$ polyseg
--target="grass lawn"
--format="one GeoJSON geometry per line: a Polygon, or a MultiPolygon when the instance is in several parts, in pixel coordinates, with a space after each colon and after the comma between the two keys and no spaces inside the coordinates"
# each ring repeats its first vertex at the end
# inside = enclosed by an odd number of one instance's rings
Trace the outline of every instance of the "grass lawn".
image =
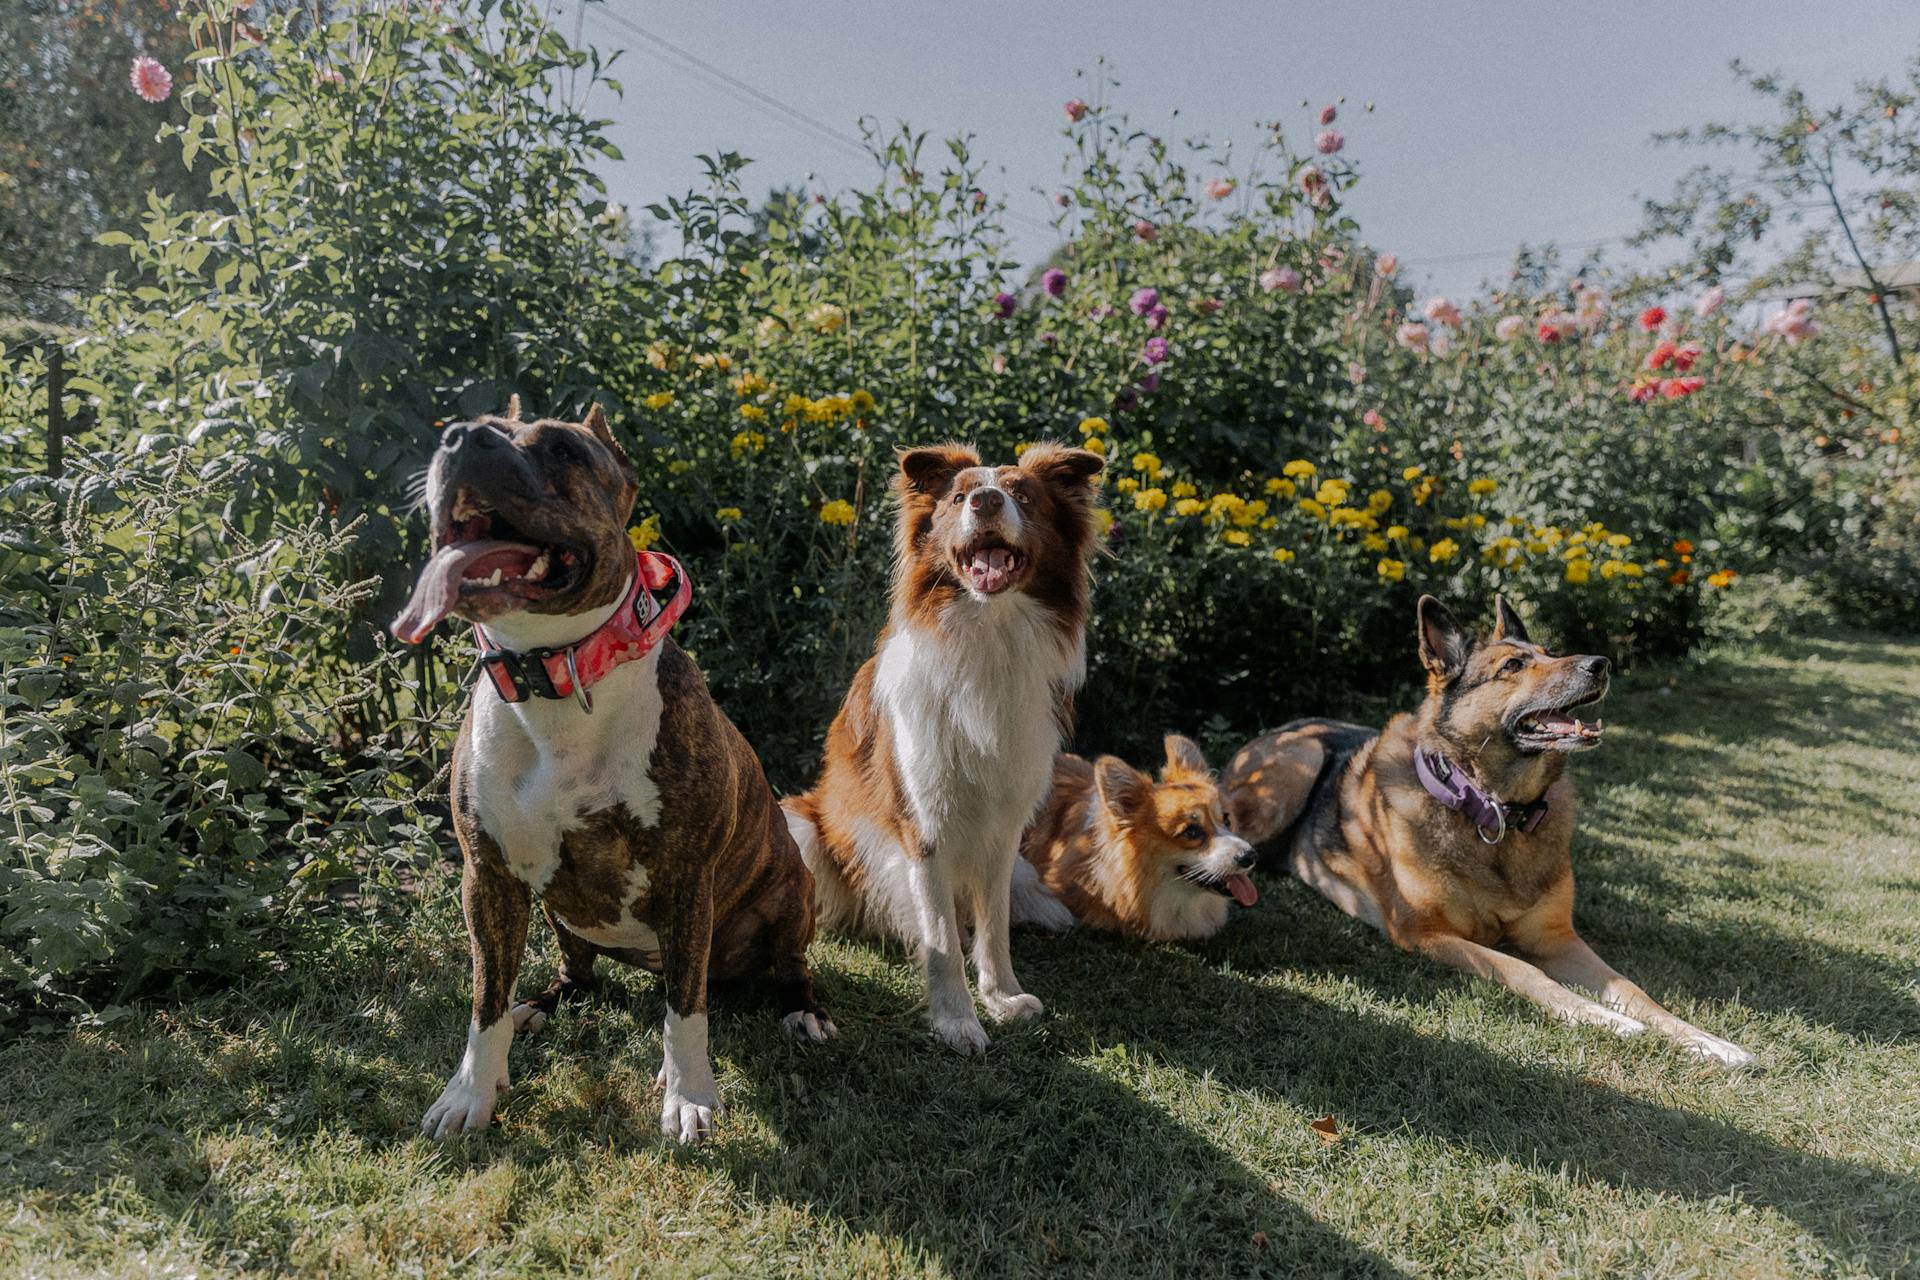
{"type": "MultiPolygon", "coordinates": [[[[1051,1016],[1000,1036],[984,1061],[959,1060],[927,1040],[902,954],[836,940],[817,947],[817,970],[842,1038],[820,1049],[789,1045],[763,1010],[719,1009],[712,1036],[727,1111],[707,1148],[671,1150],[655,1134],[661,996],[652,977],[630,974],[513,1048],[514,1084],[497,1129],[440,1147],[413,1134],[460,1052],[468,978],[450,872],[402,932],[359,940],[310,970],[100,1028],[0,1048],[1,1275],[187,1275],[902,1274],[1692,1276],[1920,1274],[1920,643],[1825,637],[1726,651],[1629,680],[1608,707],[1609,745],[1581,760],[1580,925],[1599,952],[1686,1018],[1757,1052],[1757,1068],[1729,1074],[1660,1042],[1556,1025],[1519,998],[1405,957],[1295,883],[1268,879],[1261,903],[1197,951],[1087,935],[1015,940],[1021,976],[1051,1016]]],[[[528,978],[545,980],[542,936],[528,978]]]]}

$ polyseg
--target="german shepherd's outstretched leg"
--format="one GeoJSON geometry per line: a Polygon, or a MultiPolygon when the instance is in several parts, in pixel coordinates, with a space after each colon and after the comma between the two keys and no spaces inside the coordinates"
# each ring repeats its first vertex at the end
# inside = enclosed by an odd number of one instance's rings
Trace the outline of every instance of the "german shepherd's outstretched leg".
{"type": "Polygon", "coordinates": [[[1578,995],[1526,960],[1453,935],[1433,935],[1419,941],[1418,949],[1438,963],[1495,981],[1540,1005],[1565,1021],[1599,1026],[1625,1036],[1646,1031],[1646,1023],[1578,995]]]}
{"type": "Polygon", "coordinates": [[[1695,1054],[1735,1067],[1751,1063],[1754,1055],[1737,1045],[1699,1029],[1666,1010],[1637,985],[1614,970],[1577,935],[1570,931],[1549,943],[1550,949],[1537,946],[1531,949],[1545,972],[1557,981],[1591,990],[1606,1005],[1640,1020],[1695,1054]]]}

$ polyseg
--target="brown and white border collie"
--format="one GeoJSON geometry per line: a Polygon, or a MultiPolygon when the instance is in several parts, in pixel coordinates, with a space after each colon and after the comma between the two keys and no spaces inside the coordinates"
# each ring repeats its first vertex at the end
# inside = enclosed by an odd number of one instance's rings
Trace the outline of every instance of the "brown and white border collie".
{"type": "MultiPolygon", "coordinates": [[[[1103,459],[1088,451],[1043,443],[1027,450],[1017,465],[985,467],[974,449],[956,445],[915,448],[900,456],[895,566],[890,617],[830,729],[822,774],[814,790],[787,802],[791,828],[816,881],[819,923],[827,927],[863,926],[900,937],[922,953],[933,1034],[956,1051],[975,1055],[989,1045],[965,979],[961,928],[970,921],[982,1004],[999,1022],[1036,1016],[1043,1008],[1014,978],[1009,951],[1010,893],[1020,836],[1046,793],[1052,760],[1070,720],[1072,695],[1084,678],[1096,477],[1103,459]]],[[[1049,924],[1069,926],[1065,911],[1054,903],[1049,924]]]]}
{"type": "MultiPolygon", "coordinates": [[[[1044,887],[1085,924],[1158,941],[1203,940],[1226,925],[1231,902],[1252,907],[1259,895],[1249,875],[1257,856],[1249,843],[1230,831],[1223,794],[1198,745],[1172,733],[1164,739],[1166,760],[1158,781],[1115,756],[1092,761],[1064,753],[1055,762],[1051,795],[1022,841],[1021,856],[1034,866],[1044,887]]],[[[1028,922],[1016,909],[1016,923],[1028,922]]]]}

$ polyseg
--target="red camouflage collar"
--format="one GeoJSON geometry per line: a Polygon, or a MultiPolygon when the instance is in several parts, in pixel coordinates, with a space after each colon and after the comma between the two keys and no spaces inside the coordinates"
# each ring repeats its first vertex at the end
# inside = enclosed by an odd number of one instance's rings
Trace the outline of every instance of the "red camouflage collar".
{"type": "Polygon", "coordinates": [[[497,648],[482,625],[474,623],[481,664],[503,702],[520,703],[532,697],[551,699],[576,698],[588,714],[594,709],[588,690],[621,664],[640,659],[655,648],[684,613],[691,600],[691,583],[677,559],[661,553],[637,550],[634,582],[614,614],[590,635],[568,646],[518,651],[497,648]],[[672,593],[663,605],[655,596],[671,584],[672,593]]]}

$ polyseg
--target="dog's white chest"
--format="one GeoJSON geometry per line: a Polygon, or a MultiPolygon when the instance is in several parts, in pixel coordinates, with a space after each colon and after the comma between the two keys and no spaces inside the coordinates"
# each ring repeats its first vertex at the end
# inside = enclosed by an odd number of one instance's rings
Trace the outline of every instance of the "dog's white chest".
{"type": "Polygon", "coordinates": [[[923,834],[941,844],[963,837],[997,845],[1009,827],[1017,834],[1044,795],[1060,738],[1055,709],[1058,689],[1079,684],[1084,658],[1064,644],[1051,615],[1023,594],[1006,600],[957,602],[938,630],[908,626],[890,635],[879,656],[876,689],[889,717],[903,784],[923,834]]]}
{"type": "Polygon", "coordinates": [[[590,715],[573,700],[537,700],[507,705],[483,684],[477,691],[469,747],[468,782],[482,829],[497,843],[512,873],[537,891],[545,887],[558,867],[563,836],[578,826],[583,816],[622,804],[640,828],[654,827],[660,819],[661,797],[649,771],[663,710],[657,679],[658,649],[643,658],[615,669],[593,689],[595,708],[590,715]]]}

